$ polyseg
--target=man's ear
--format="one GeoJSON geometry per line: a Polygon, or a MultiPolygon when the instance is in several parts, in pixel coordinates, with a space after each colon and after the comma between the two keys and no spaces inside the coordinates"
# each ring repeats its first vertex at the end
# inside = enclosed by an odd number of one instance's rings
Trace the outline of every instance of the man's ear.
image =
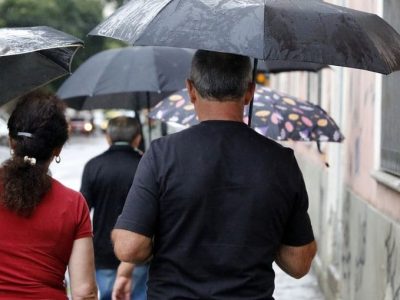
{"type": "Polygon", "coordinates": [[[142,135],[140,134],[138,134],[133,140],[131,145],[135,148],[138,148],[142,139],[142,135]]]}
{"type": "Polygon", "coordinates": [[[110,135],[106,133],[105,136],[106,140],[109,145],[112,145],[112,140],[110,136],[108,136],[110,135]]]}
{"type": "Polygon", "coordinates": [[[9,140],[8,138],[9,143],[9,147],[14,150],[16,145],[15,146],[15,142],[9,135],[9,140]]]}
{"type": "Polygon", "coordinates": [[[256,86],[254,82],[249,82],[248,85],[247,89],[245,93],[244,102],[245,105],[248,105],[252,100],[254,96],[255,89],[255,85],[256,86]]]}
{"type": "Polygon", "coordinates": [[[191,80],[187,79],[185,82],[186,84],[186,88],[187,88],[191,103],[195,103],[197,99],[195,88],[191,80]]]}

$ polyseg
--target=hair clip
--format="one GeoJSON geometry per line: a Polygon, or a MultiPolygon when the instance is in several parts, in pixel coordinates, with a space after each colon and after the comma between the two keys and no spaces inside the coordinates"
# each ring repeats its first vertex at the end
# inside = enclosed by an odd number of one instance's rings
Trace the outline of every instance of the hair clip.
{"type": "Polygon", "coordinates": [[[27,156],[24,156],[24,160],[25,164],[27,162],[31,165],[33,166],[36,165],[36,158],[32,158],[27,156]]]}
{"type": "Polygon", "coordinates": [[[17,132],[17,136],[25,136],[23,137],[33,138],[33,134],[26,132],[17,132]]]}

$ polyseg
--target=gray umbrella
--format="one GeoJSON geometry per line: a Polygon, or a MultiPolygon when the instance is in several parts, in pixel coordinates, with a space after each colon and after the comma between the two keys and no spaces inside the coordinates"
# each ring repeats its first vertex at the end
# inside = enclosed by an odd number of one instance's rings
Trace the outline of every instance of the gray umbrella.
{"type": "Polygon", "coordinates": [[[38,27],[6,28],[0,28],[0,104],[4,104],[8,101],[62,76],[70,73],[70,65],[73,57],[78,48],[84,46],[82,41],[70,35],[47,26],[40,26],[38,27]]]}
{"type": "MultiPolygon", "coordinates": [[[[103,51],[91,57],[78,68],[63,84],[58,90],[57,95],[66,101],[67,105],[76,109],[93,109],[122,108],[136,111],[145,108],[149,109],[170,93],[184,87],[186,78],[188,78],[193,50],[164,47],[128,47],[103,51]]],[[[151,141],[151,131],[149,125],[149,138],[151,141]]]]}
{"type": "Polygon", "coordinates": [[[128,48],[115,49],[103,51],[89,58],[62,84],[57,93],[60,98],[65,100],[68,106],[77,109],[96,109],[120,108],[136,110],[152,106],[166,96],[165,92],[173,92],[184,87],[185,80],[188,76],[193,52],[192,50],[163,47],[126,47],[128,48]]]}
{"type": "Polygon", "coordinates": [[[199,0],[195,1],[163,0],[154,1],[136,0],[127,3],[94,29],[90,34],[111,37],[125,41],[135,45],[154,45],[193,48],[240,54],[267,60],[280,60],[294,62],[312,62],[325,65],[335,65],[363,69],[386,74],[400,69],[400,35],[387,23],[381,18],[375,15],[334,5],[317,0],[199,0]]]}

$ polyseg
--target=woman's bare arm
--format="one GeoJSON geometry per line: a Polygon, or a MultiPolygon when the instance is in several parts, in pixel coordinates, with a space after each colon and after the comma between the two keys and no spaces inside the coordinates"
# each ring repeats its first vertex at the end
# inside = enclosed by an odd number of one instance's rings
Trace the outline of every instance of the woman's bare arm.
{"type": "Polygon", "coordinates": [[[71,292],[73,300],[97,300],[97,289],[95,277],[94,254],[92,237],[88,237],[75,240],[74,242],[72,251],[68,266],[71,286],[71,292]]]}

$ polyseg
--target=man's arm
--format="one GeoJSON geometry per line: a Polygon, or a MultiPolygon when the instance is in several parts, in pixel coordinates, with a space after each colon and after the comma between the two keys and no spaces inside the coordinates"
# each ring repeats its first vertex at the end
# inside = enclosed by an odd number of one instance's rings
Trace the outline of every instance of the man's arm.
{"type": "Polygon", "coordinates": [[[112,294],[112,300],[130,300],[131,298],[132,280],[132,273],[134,269],[134,264],[122,262],[119,266],[117,272],[116,278],[114,284],[112,294]]]}
{"type": "Polygon", "coordinates": [[[142,263],[147,261],[151,257],[152,253],[152,242],[151,238],[145,236],[137,233],[122,229],[114,229],[112,232],[112,240],[114,244],[114,251],[118,259],[123,262],[132,263],[142,263]]]}
{"type": "Polygon", "coordinates": [[[311,265],[313,259],[316,253],[317,249],[317,245],[315,241],[312,242],[303,246],[296,246],[281,245],[278,251],[275,261],[282,270],[289,275],[297,279],[299,279],[304,276],[309,272],[311,265]]]}

